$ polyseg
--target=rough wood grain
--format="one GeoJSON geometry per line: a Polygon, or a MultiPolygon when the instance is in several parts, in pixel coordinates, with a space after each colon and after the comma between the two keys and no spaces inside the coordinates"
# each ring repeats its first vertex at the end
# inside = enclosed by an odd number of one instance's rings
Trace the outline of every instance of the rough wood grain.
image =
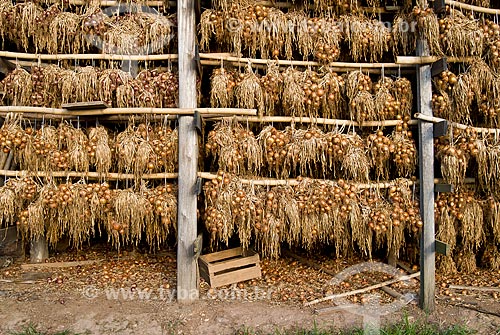
{"type": "MultiPolygon", "coordinates": [[[[424,223],[420,241],[420,292],[419,299],[420,307],[427,312],[433,312],[435,309],[435,232],[434,209],[434,148],[433,123],[425,121],[418,120],[419,150],[420,197],[420,210],[423,222],[424,223]]],[[[431,104],[432,96],[432,90],[431,65],[420,65],[417,69],[417,96],[418,112],[425,116],[432,116],[432,108],[431,104]]],[[[429,56],[429,50],[426,40],[419,39],[417,45],[417,56],[429,56]]],[[[423,5],[426,5],[427,0],[422,0],[423,5]]]]}
{"type": "MultiPolygon", "coordinates": [[[[182,303],[188,303],[198,299],[199,295],[197,280],[197,262],[194,252],[194,243],[197,237],[197,197],[195,188],[197,177],[198,155],[198,136],[195,128],[193,116],[179,116],[179,150],[178,201],[178,215],[177,276],[177,300],[182,303]]],[[[196,108],[197,103],[196,88],[196,77],[195,48],[196,34],[195,9],[195,0],[179,0],[177,5],[178,33],[179,107],[184,108],[196,108]]]]}

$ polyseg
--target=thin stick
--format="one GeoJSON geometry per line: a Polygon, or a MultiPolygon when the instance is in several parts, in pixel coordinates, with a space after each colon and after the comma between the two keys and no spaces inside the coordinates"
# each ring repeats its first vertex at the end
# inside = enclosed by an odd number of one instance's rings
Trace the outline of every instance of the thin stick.
{"type": "Polygon", "coordinates": [[[75,111],[71,111],[64,109],[42,107],[20,106],[0,106],[0,113],[8,113],[12,112],[17,113],[35,113],[66,116],[88,116],[117,115],[153,114],[168,115],[190,115],[197,111],[203,116],[208,116],[212,114],[219,115],[248,115],[252,116],[256,115],[257,109],[226,108],[117,108],[95,109],[75,111]]]}
{"type": "Polygon", "coordinates": [[[354,290],[352,291],[334,295],[331,295],[305,303],[304,306],[309,306],[317,304],[323,302],[353,295],[362,293],[376,289],[396,283],[402,281],[406,280],[420,276],[420,271],[413,274],[408,275],[404,275],[400,277],[374,285],[361,289],[354,290]]]}
{"type": "Polygon", "coordinates": [[[483,287],[485,286],[479,287],[471,286],[453,285],[449,285],[449,288],[453,289],[462,290],[480,291],[483,292],[500,292],[500,288],[498,287],[483,287]]]}
{"type": "Polygon", "coordinates": [[[22,264],[21,267],[23,269],[44,268],[63,268],[80,266],[87,265],[95,264],[104,261],[103,259],[98,259],[100,260],[96,260],[74,261],[65,262],[45,263],[22,264]]]}

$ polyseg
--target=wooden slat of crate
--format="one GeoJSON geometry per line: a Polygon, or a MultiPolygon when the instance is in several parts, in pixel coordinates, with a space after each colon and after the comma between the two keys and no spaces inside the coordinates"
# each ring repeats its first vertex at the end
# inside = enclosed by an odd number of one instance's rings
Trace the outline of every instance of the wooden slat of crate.
{"type": "Polygon", "coordinates": [[[259,255],[253,251],[249,250],[244,251],[241,247],[200,256],[199,261],[200,276],[203,278],[214,288],[238,282],[260,277],[261,275],[260,262],[259,255]]]}

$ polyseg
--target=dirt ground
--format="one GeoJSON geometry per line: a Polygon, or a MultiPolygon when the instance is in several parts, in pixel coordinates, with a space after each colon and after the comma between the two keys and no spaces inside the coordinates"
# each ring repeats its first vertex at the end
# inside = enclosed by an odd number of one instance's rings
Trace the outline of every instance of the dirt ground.
{"type": "MultiPolygon", "coordinates": [[[[317,326],[321,328],[334,327],[340,328],[362,326],[364,317],[342,310],[318,313],[317,309],[339,305],[326,302],[306,308],[304,302],[323,297],[327,294],[344,292],[385,280],[389,277],[377,273],[353,276],[338,288],[328,287],[331,276],[286,257],[279,260],[262,262],[263,278],[213,290],[203,280],[200,285],[200,300],[191,304],[179,304],[175,299],[175,260],[171,251],[153,256],[126,252],[118,257],[115,253],[88,250],[83,253],[57,255],[49,260],[53,262],[95,259],[98,263],[68,268],[24,268],[19,261],[0,268],[0,334],[7,334],[30,323],[37,325],[39,329],[52,332],[66,330],[86,334],[235,334],[238,330],[247,329],[261,332],[317,326]]],[[[460,285],[470,284],[500,287],[500,273],[478,273],[471,277],[438,277],[437,306],[435,313],[427,315],[418,308],[414,300],[382,318],[383,322],[397,322],[407,315],[411,319],[418,319],[443,325],[463,324],[483,335],[500,334],[500,301],[498,295],[490,292],[454,291],[448,288],[450,281],[454,283],[460,278],[460,285]]],[[[343,261],[317,258],[327,268],[341,271],[359,260],[343,261]]],[[[404,285],[394,284],[392,288],[401,293],[418,293],[418,280],[411,280],[404,285]]],[[[361,307],[371,302],[361,294],[343,302],[354,303],[361,307]]],[[[377,292],[381,304],[391,304],[394,299],[382,291],[377,292]]]]}

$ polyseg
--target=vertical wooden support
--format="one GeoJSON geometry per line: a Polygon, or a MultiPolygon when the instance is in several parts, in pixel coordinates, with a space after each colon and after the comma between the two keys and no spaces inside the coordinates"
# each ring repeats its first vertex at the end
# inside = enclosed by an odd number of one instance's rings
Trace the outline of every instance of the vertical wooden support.
{"type": "MultiPolygon", "coordinates": [[[[177,301],[186,303],[198,299],[197,263],[194,251],[194,243],[197,237],[197,202],[196,187],[198,156],[198,140],[193,116],[179,116],[179,157],[178,190],[178,225],[177,232],[178,236],[177,257],[177,301]]],[[[179,75],[179,108],[195,108],[197,103],[196,90],[196,73],[195,50],[196,33],[195,10],[195,0],[179,0],[177,4],[178,38],[178,51],[179,57],[178,61],[179,75]]]]}
{"type": "MultiPolygon", "coordinates": [[[[420,120],[418,121],[419,143],[420,199],[420,208],[422,219],[424,224],[420,242],[420,300],[419,298],[420,307],[427,312],[432,312],[435,308],[435,233],[434,210],[434,154],[433,123],[420,120]]],[[[418,105],[419,112],[425,115],[432,116],[432,107],[431,102],[432,98],[431,69],[431,65],[422,65],[417,67],[418,105]]],[[[427,41],[419,38],[417,45],[417,56],[429,56],[429,51],[427,41]]]]}

